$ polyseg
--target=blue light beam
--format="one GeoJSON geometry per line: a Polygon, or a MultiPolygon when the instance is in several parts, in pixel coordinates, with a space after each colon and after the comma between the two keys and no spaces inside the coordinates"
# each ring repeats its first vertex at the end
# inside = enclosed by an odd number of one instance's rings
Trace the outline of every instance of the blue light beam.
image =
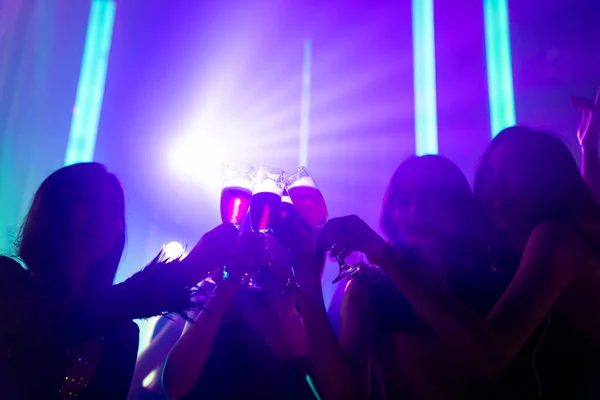
{"type": "Polygon", "coordinates": [[[415,114],[415,147],[416,155],[437,154],[438,149],[437,102],[436,95],[435,35],[434,30],[434,15],[433,0],[412,0],[413,61],[415,114]]]}
{"type": "Polygon", "coordinates": [[[116,7],[115,0],[93,0],[91,5],[81,70],[65,158],[65,165],[93,160],[99,121],[103,97],[116,7]]]}
{"type": "Polygon", "coordinates": [[[299,147],[299,165],[307,167],[308,161],[309,129],[310,129],[310,100],[311,78],[311,60],[312,44],[310,39],[306,39],[304,42],[303,56],[302,75],[301,105],[300,124],[299,147]]]}
{"type": "Polygon", "coordinates": [[[491,132],[492,138],[504,128],[515,125],[516,121],[514,97],[510,35],[508,0],[484,0],[484,11],[485,33],[487,69],[491,132]]]}

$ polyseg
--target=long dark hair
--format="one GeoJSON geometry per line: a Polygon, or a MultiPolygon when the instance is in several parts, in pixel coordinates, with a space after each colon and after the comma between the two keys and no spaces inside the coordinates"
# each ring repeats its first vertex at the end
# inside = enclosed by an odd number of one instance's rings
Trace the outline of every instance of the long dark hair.
{"type": "Polygon", "coordinates": [[[32,204],[23,224],[16,244],[19,257],[23,260],[32,275],[48,290],[58,295],[68,295],[71,291],[71,284],[65,267],[73,235],[70,224],[74,208],[81,200],[80,194],[96,182],[107,179],[111,180],[123,199],[123,232],[108,253],[92,265],[84,278],[83,286],[84,290],[94,290],[112,285],[124,250],[125,242],[125,226],[124,195],[118,179],[101,164],[91,162],[70,165],[57,170],[45,179],[36,192],[32,204]]]}
{"type": "MultiPolygon", "coordinates": [[[[463,223],[460,230],[452,238],[452,243],[448,244],[458,257],[452,261],[457,264],[449,266],[447,278],[449,287],[454,296],[463,303],[485,315],[493,304],[493,299],[489,299],[486,290],[489,284],[492,271],[490,267],[487,243],[483,240],[481,216],[478,211],[470,184],[458,166],[445,157],[437,155],[428,155],[408,158],[399,165],[389,182],[383,201],[380,219],[380,228],[388,241],[393,240],[397,230],[393,215],[394,209],[402,194],[402,182],[410,176],[426,169],[436,177],[438,187],[435,189],[444,197],[446,206],[455,213],[463,223]]],[[[410,332],[421,324],[421,319],[411,306],[388,279],[384,279],[370,295],[373,306],[382,329],[395,331],[410,332]]]]}
{"type": "Polygon", "coordinates": [[[527,156],[527,160],[520,165],[521,168],[529,168],[536,176],[537,187],[543,192],[538,197],[539,203],[536,207],[539,220],[538,224],[546,222],[586,223],[594,221],[600,221],[600,209],[590,189],[581,176],[576,161],[566,145],[557,137],[549,133],[520,126],[515,126],[503,130],[494,138],[484,153],[476,173],[474,188],[475,198],[479,201],[482,195],[485,178],[482,166],[488,165],[490,155],[500,144],[509,143],[513,146],[518,146],[527,156]]]}
{"type": "Polygon", "coordinates": [[[435,175],[439,176],[439,191],[448,200],[447,206],[455,212],[464,223],[462,231],[456,234],[457,245],[461,247],[461,252],[470,261],[480,263],[486,258],[486,251],[484,243],[481,239],[481,227],[480,215],[477,211],[475,200],[469,182],[458,166],[445,157],[437,155],[428,155],[411,157],[403,161],[397,168],[389,182],[383,201],[380,219],[380,228],[388,240],[392,239],[396,233],[396,228],[393,216],[394,208],[401,194],[401,182],[408,176],[422,170],[434,171],[435,175]]]}
{"type": "MultiPolygon", "coordinates": [[[[508,144],[519,147],[528,158],[518,166],[522,168],[528,168],[536,177],[536,188],[541,192],[537,196],[535,223],[539,225],[545,222],[560,222],[575,226],[584,225],[592,223],[600,223],[600,209],[590,189],[581,176],[576,161],[566,145],[557,137],[549,133],[520,126],[515,126],[503,130],[494,138],[484,153],[475,177],[474,190],[476,200],[480,205],[486,178],[485,168],[493,151],[501,144],[508,144]]],[[[500,244],[493,244],[490,249],[490,253],[495,266],[512,271],[518,266],[521,255],[500,244]]]]}

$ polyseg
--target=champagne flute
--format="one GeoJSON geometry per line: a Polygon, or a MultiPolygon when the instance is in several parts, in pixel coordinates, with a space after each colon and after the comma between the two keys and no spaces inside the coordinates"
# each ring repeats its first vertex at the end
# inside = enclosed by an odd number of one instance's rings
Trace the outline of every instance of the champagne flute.
{"type": "MultiPolygon", "coordinates": [[[[249,211],[252,195],[252,189],[255,173],[255,169],[252,165],[244,163],[232,163],[226,168],[220,200],[220,209],[221,219],[223,223],[231,223],[239,229],[240,225],[249,211]]],[[[225,265],[222,268],[210,274],[208,280],[214,283],[214,278],[226,279],[228,276],[225,265]]]]}
{"type": "Polygon", "coordinates": [[[256,232],[267,233],[271,231],[274,223],[274,218],[277,218],[281,203],[285,185],[285,175],[284,171],[278,168],[270,167],[260,167],[256,173],[252,193],[250,215],[252,229],[256,232]]]}
{"type": "MultiPolygon", "coordinates": [[[[308,225],[315,229],[319,229],[328,221],[328,209],[324,198],[310,173],[306,167],[300,166],[295,174],[288,177],[286,187],[292,201],[298,211],[308,225]]],[[[367,265],[363,261],[353,264],[349,264],[339,256],[336,257],[339,267],[339,272],[332,283],[336,283],[357,273],[361,267],[367,265]]]]}
{"type": "MultiPolygon", "coordinates": [[[[272,230],[276,218],[278,218],[285,184],[285,174],[283,170],[273,167],[261,167],[257,170],[253,184],[250,211],[250,219],[252,230],[262,235],[268,235],[272,230]]],[[[242,282],[248,287],[254,289],[262,289],[264,288],[255,281],[256,275],[260,274],[260,270],[245,274],[242,282]]]]}
{"type": "Polygon", "coordinates": [[[255,174],[255,168],[249,164],[239,163],[234,163],[229,165],[225,173],[225,177],[221,194],[220,209],[222,222],[234,224],[238,229],[244,218],[248,212],[251,204],[253,182],[255,174]]]}

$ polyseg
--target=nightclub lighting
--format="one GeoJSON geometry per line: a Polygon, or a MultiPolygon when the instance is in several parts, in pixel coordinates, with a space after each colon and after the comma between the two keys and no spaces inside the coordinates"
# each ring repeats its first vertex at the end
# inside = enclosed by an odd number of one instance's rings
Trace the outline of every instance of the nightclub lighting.
{"type": "Polygon", "coordinates": [[[415,124],[415,149],[417,155],[434,154],[438,153],[437,109],[436,96],[435,36],[434,31],[434,15],[433,0],[412,0],[412,18],[414,78],[415,124]]]}
{"type": "Polygon", "coordinates": [[[78,86],[65,159],[65,165],[93,160],[98,126],[103,98],[108,60],[110,50],[113,26],[116,8],[115,0],[93,0],[91,6],[79,82],[78,86]]]}
{"type": "Polygon", "coordinates": [[[219,139],[224,134],[218,129],[214,129],[210,126],[191,129],[184,134],[184,139],[175,150],[171,152],[171,163],[177,172],[181,174],[189,182],[198,182],[204,187],[213,189],[220,188],[223,178],[222,173],[230,159],[235,159],[230,145],[219,139]]]}
{"type": "Polygon", "coordinates": [[[508,0],[484,0],[484,13],[486,48],[488,86],[491,128],[492,138],[504,128],[515,125],[516,121],[511,56],[510,32],[508,8],[508,0]]]}
{"type": "Polygon", "coordinates": [[[142,382],[142,386],[145,388],[148,388],[152,386],[157,378],[158,377],[157,370],[153,370],[144,378],[142,382]]]}
{"type": "Polygon", "coordinates": [[[308,149],[309,137],[310,115],[310,97],[311,75],[311,50],[312,46],[311,41],[308,39],[304,41],[302,76],[301,107],[300,131],[299,146],[299,165],[308,166],[308,149]]]}
{"type": "Polygon", "coordinates": [[[178,259],[179,258],[184,254],[185,248],[181,243],[174,241],[172,241],[163,246],[163,250],[165,255],[165,259],[170,260],[178,259]]]}

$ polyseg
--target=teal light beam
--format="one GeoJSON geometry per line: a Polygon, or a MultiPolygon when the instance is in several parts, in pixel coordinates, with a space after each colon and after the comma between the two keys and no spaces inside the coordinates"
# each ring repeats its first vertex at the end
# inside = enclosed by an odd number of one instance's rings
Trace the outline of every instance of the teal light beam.
{"type": "Polygon", "coordinates": [[[304,40],[303,53],[302,78],[301,103],[300,124],[299,147],[299,165],[307,167],[308,161],[309,129],[310,129],[310,100],[311,78],[311,60],[312,44],[310,39],[304,40]]]}
{"type": "Polygon", "coordinates": [[[92,161],[94,157],[98,125],[101,111],[103,97],[116,7],[115,0],[93,0],[91,6],[79,81],[65,158],[65,165],[81,162],[92,161]]]}
{"type": "Polygon", "coordinates": [[[491,132],[492,138],[504,128],[515,125],[516,121],[513,82],[510,34],[508,0],[484,0],[484,14],[488,88],[490,114],[491,132]]]}
{"type": "Polygon", "coordinates": [[[438,136],[437,113],[436,84],[435,44],[434,23],[434,15],[433,0],[412,0],[413,63],[415,115],[415,147],[416,155],[438,154],[438,136]]]}

